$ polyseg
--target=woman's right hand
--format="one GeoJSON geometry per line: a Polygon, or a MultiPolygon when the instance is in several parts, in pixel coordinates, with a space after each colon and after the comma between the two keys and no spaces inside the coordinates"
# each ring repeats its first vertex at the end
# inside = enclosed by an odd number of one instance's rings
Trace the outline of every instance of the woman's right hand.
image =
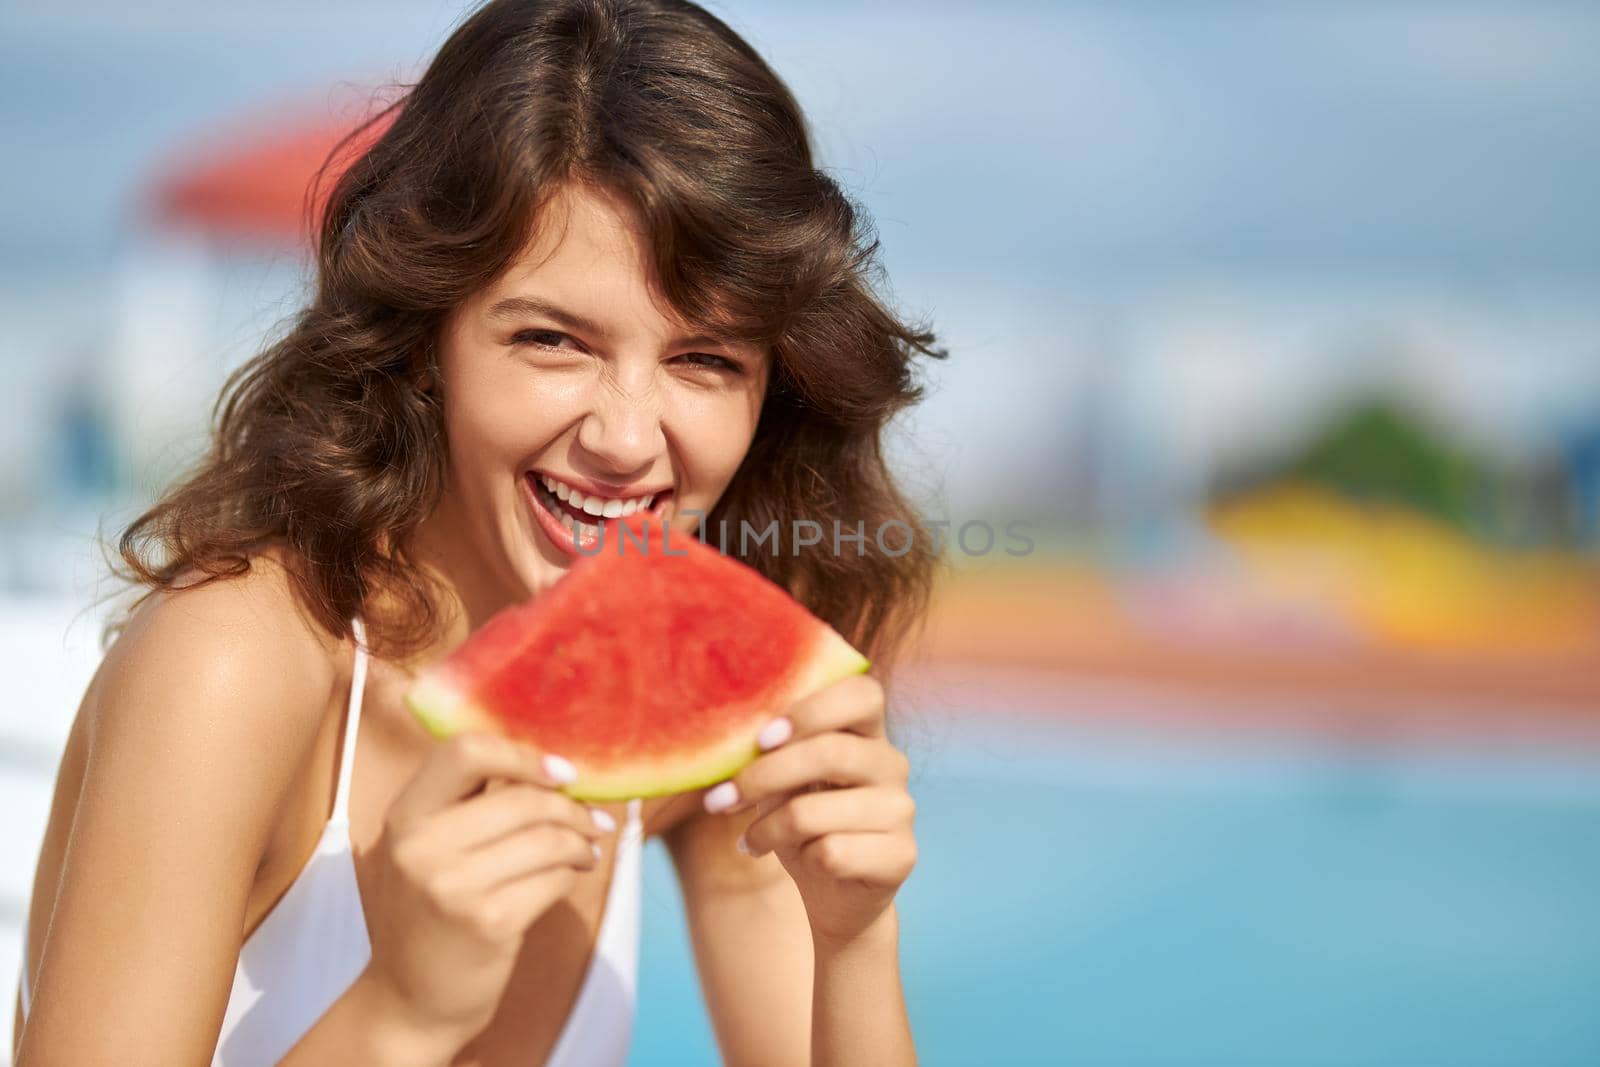
{"type": "Polygon", "coordinates": [[[558,786],[571,779],[571,765],[528,744],[485,733],[470,733],[437,746],[391,804],[374,856],[376,891],[368,915],[372,955],[364,979],[378,986],[392,1005],[405,1013],[408,1027],[445,1035],[462,1046],[489,1023],[503,994],[527,928],[574,887],[579,872],[594,868],[601,853],[594,839],[615,828],[614,818],[560,793],[558,786]]]}

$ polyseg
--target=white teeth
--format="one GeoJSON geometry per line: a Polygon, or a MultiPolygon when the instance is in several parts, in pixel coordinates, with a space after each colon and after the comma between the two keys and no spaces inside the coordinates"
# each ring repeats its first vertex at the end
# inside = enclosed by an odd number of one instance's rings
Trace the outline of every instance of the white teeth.
{"type": "Polygon", "coordinates": [[[656,493],[638,498],[607,498],[596,496],[588,496],[549,475],[541,473],[537,476],[545,489],[562,502],[597,518],[614,518],[630,515],[640,511],[649,511],[656,498],[656,493]]]}
{"type": "Polygon", "coordinates": [[[575,535],[580,539],[597,537],[599,533],[599,526],[578,522],[568,514],[560,514],[559,519],[564,528],[575,535]]]}

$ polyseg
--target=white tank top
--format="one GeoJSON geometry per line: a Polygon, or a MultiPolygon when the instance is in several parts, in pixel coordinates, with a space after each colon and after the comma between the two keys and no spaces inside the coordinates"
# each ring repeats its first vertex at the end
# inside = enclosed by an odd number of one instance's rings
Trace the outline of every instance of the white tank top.
{"type": "MultiPolygon", "coordinates": [[[[370,960],[370,945],[354,867],[348,819],[350,789],[367,666],[366,640],[361,619],[352,620],[356,649],[333,812],[312,855],[290,887],[242,946],[212,1065],[216,1067],[272,1067],[357,978],[370,960]]],[[[624,1067],[631,1040],[636,991],[642,844],[640,799],[629,801],[626,824],[619,830],[614,870],[596,943],[576,1001],[544,1067],[624,1067]]],[[[29,1007],[26,926],[24,922],[20,985],[23,1016],[29,1007]]]]}

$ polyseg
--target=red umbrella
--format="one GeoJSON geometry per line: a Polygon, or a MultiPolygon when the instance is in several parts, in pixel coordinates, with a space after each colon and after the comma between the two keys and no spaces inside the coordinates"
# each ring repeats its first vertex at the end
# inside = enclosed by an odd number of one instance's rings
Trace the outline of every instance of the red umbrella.
{"type": "Polygon", "coordinates": [[[219,130],[200,136],[166,162],[146,196],[147,211],[157,224],[196,228],[211,236],[280,245],[310,246],[330,191],[339,176],[373,144],[391,124],[398,109],[378,120],[341,149],[338,143],[381,107],[367,106],[353,118],[333,116],[326,104],[319,107],[296,105],[278,107],[259,117],[238,119],[219,130]]]}

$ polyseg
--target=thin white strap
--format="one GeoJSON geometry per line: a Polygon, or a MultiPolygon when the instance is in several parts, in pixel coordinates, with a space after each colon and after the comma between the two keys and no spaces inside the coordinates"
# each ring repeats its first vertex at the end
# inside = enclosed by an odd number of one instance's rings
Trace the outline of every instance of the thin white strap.
{"type": "Polygon", "coordinates": [[[356,644],[352,684],[346,716],[339,771],[332,821],[347,822],[350,791],[367,668],[368,658],[364,625],[360,617],[351,619],[356,644]]]}
{"type": "Polygon", "coordinates": [[[642,838],[642,825],[641,818],[642,798],[631,798],[627,811],[628,821],[633,841],[642,838]]]}

